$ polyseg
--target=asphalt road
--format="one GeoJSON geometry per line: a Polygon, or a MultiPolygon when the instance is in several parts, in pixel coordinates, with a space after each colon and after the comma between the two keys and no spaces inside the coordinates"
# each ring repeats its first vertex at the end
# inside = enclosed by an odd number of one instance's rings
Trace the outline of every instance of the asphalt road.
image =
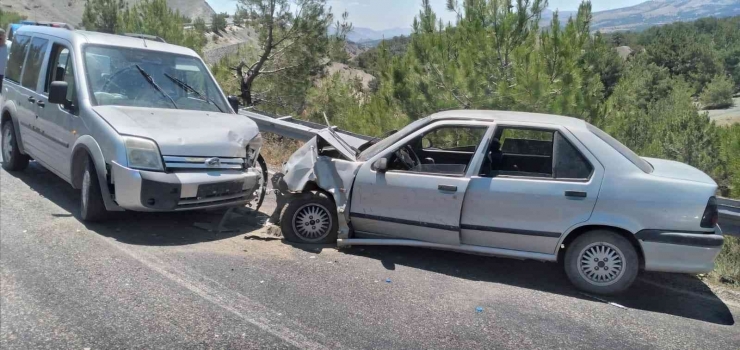
{"type": "Polygon", "coordinates": [[[215,213],[144,214],[123,212],[104,224],[87,225],[78,221],[78,193],[54,175],[33,164],[26,172],[10,174],[0,169],[0,349],[233,348],[335,348],[339,349],[392,348],[404,349],[461,348],[706,349],[740,349],[740,307],[731,301],[723,301],[698,279],[685,275],[644,274],[627,294],[599,300],[583,295],[569,285],[558,264],[510,260],[410,248],[360,247],[338,250],[330,247],[292,246],[265,234],[259,223],[266,215],[231,220],[240,230],[217,235],[195,228],[192,223],[219,219],[215,213]]]}

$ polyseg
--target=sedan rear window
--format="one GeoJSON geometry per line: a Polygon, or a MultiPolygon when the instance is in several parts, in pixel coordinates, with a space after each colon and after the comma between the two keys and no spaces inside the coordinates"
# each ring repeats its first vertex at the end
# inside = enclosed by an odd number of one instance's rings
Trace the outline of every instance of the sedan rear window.
{"type": "Polygon", "coordinates": [[[653,169],[652,165],[627,147],[603,131],[594,126],[590,124],[586,123],[587,129],[598,137],[621,154],[641,170],[646,173],[652,173],[653,169]]]}

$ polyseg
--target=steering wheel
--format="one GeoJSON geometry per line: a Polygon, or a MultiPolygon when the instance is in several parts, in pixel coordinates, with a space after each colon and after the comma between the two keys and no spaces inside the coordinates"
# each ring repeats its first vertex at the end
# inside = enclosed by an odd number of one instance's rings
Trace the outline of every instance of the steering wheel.
{"type": "Polygon", "coordinates": [[[102,93],[103,92],[113,92],[108,90],[110,84],[111,85],[115,85],[115,87],[119,90],[115,92],[121,93],[125,90],[121,85],[114,81],[114,79],[118,78],[123,73],[131,69],[136,68],[134,67],[136,66],[133,65],[126,67],[120,69],[108,77],[108,78],[101,88],[102,93]]]}
{"type": "Polygon", "coordinates": [[[411,145],[406,146],[401,148],[395,152],[396,156],[400,161],[407,169],[407,170],[411,170],[421,163],[419,158],[413,149],[411,145]]]}

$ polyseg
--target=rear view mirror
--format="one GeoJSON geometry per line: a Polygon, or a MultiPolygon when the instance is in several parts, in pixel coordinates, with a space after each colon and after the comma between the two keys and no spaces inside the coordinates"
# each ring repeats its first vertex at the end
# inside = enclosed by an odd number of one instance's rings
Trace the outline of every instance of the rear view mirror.
{"type": "Polygon", "coordinates": [[[373,169],[378,172],[383,173],[385,173],[388,169],[388,159],[386,158],[381,158],[379,159],[373,163],[373,169]]]}
{"type": "Polygon", "coordinates": [[[236,113],[238,113],[239,107],[240,106],[239,99],[237,96],[228,96],[227,100],[234,111],[236,113]]]}
{"type": "Polygon", "coordinates": [[[54,81],[50,84],[48,102],[54,104],[62,104],[62,105],[66,104],[67,100],[66,100],[68,88],[68,83],[65,81],[54,81]]]}

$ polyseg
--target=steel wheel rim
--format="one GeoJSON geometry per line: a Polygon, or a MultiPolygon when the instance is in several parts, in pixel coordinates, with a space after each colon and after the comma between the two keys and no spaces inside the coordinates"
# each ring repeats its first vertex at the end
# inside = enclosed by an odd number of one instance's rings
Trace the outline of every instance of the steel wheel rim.
{"type": "Polygon", "coordinates": [[[328,209],[319,204],[314,203],[310,203],[302,206],[297,210],[293,216],[292,223],[295,234],[305,241],[310,242],[314,242],[319,241],[328,236],[330,230],[332,226],[332,218],[328,209]]]}
{"type": "Polygon", "coordinates": [[[12,138],[13,136],[10,127],[6,127],[4,131],[3,138],[2,150],[3,158],[3,162],[7,162],[11,160],[10,159],[12,155],[12,138]]]}
{"type": "Polygon", "coordinates": [[[609,243],[603,242],[597,242],[589,245],[582,249],[578,257],[578,270],[581,276],[590,283],[599,286],[607,286],[616,283],[624,273],[626,266],[626,260],[620,250],[615,246],[609,243]]]}

